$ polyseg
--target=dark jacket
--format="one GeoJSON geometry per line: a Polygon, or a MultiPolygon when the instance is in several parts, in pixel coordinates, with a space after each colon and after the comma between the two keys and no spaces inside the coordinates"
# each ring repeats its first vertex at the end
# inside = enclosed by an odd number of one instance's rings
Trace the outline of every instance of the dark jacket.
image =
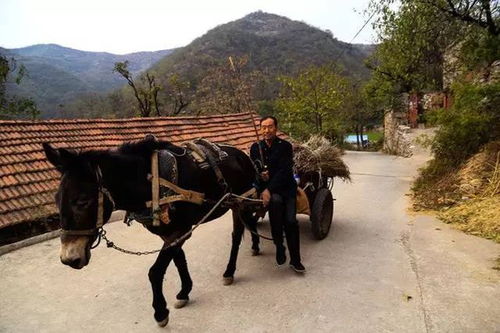
{"type": "Polygon", "coordinates": [[[273,141],[270,147],[262,140],[253,144],[250,150],[250,156],[259,169],[259,172],[263,172],[263,168],[268,169],[270,177],[268,182],[257,181],[258,191],[262,191],[267,188],[272,193],[276,193],[286,197],[295,197],[296,195],[297,185],[293,173],[293,152],[292,145],[287,141],[276,137],[273,141]],[[258,145],[262,146],[264,161],[261,161],[261,158],[258,145]]]}

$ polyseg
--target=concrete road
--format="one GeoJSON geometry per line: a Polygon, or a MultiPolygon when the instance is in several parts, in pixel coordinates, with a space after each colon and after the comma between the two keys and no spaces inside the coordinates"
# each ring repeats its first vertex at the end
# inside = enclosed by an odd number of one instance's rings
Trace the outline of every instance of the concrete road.
{"type": "MultiPolygon", "coordinates": [[[[250,253],[250,236],[246,234],[240,257],[234,286],[223,286],[221,279],[229,254],[231,225],[229,215],[198,229],[185,247],[194,283],[190,306],[176,310],[172,305],[179,287],[179,280],[174,265],[169,268],[164,284],[171,311],[169,325],[163,329],[157,327],[152,317],[151,296],[147,272],[155,258],[151,256],[128,256],[102,246],[94,250],[90,265],[80,271],[73,270],[59,263],[58,254],[59,241],[54,239],[0,256],[0,332],[152,332],[157,331],[216,332],[500,332],[500,273],[491,269],[494,260],[500,253],[500,245],[456,231],[428,216],[415,215],[408,212],[407,194],[412,178],[425,159],[418,156],[406,159],[375,153],[352,153],[345,155],[353,173],[353,184],[337,182],[334,189],[336,201],[333,229],[324,241],[312,240],[309,222],[301,218],[302,251],[307,273],[301,277],[289,269],[275,267],[273,246],[267,241],[262,242],[263,256],[253,258],[250,253]]],[[[119,245],[132,249],[144,250],[158,248],[161,242],[138,225],[127,227],[118,222],[107,226],[108,235],[119,245]]],[[[262,233],[269,233],[269,223],[262,223],[259,228],[262,233]]]]}

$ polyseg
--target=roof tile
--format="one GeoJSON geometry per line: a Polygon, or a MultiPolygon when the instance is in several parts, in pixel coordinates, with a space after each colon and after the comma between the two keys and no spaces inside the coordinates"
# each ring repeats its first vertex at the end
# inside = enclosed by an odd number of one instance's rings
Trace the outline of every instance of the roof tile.
{"type": "Polygon", "coordinates": [[[185,116],[179,117],[136,118],[126,119],[79,119],[28,121],[0,121],[0,228],[38,217],[55,213],[54,197],[59,181],[59,174],[46,158],[40,143],[49,142],[58,147],[78,149],[107,149],[115,147],[126,141],[138,140],[150,133],[155,135],[160,139],[178,143],[201,137],[206,137],[215,142],[231,144],[247,152],[251,143],[255,140],[255,130],[252,120],[258,125],[258,118],[248,113],[237,114],[215,115],[196,117],[185,116]]]}

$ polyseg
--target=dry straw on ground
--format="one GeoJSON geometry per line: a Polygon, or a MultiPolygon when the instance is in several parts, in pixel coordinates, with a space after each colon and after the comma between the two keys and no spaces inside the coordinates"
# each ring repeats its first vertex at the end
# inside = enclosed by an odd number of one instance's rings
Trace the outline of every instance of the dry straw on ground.
{"type": "Polygon", "coordinates": [[[349,169],[341,158],[342,152],[339,148],[335,147],[329,140],[321,136],[311,136],[311,138],[306,142],[302,144],[294,143],[294,161],[295,167],[299,173],[317,172],[321,171],[322,175],[330,177],[338,177],[344,180],[350,180],[350,174],[349,169]]]}
{"type": "Polygon", "coordinates": [[[455,225],[459,229],[468,233],[488,238],[500,243],[500,195],[497,195],[489,197],[482,197],[473,199],[453,207],[439,214],[439,216],[445,223],[449,223],[455,225]]]}
{"type": "Polygon", "coordinates": [[[482,151],[470,158],[458,174],[461,194],[464,201],[441,213],[440,217],[444,222],[454,224],[459,229],[472,234],[495,240],[500,243],[500,142],[496,141],[486,145],[482,151]]]}
{"type": "Polygon", "coordinates": [[[461,169],[458,174],[459,180],[459,189],[462,195],[468,196],[487,195],[492,195],[496,193],[500,193],[500,141],[494,141],[486,145],[481,151],[470,158],[461,169]]]}

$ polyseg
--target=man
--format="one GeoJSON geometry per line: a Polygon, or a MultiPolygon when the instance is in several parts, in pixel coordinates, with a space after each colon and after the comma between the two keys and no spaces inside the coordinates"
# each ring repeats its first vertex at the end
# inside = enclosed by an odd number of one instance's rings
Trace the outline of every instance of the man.
{"type": "Polygon", "coordinates": [[[290,258],[290,266],[297,272],[301,273],[305,272],[305,267],[301,264],[299,230],[296,215],[296,205],[297,185],[293,173],[293,152],[291,143],[277,137],[278,122],[275,117],[268,116],[260,119],[260,124],[263,140],[252,144],[250,155],[260,172],[260,179],[256,183],[265,207],[269,206],[269,215],[273,239],[276,246],[276,261],[278,265],[283,265],[286,261],[285,248],[283,244],[283,231],[285,232],[290,258]]]}

